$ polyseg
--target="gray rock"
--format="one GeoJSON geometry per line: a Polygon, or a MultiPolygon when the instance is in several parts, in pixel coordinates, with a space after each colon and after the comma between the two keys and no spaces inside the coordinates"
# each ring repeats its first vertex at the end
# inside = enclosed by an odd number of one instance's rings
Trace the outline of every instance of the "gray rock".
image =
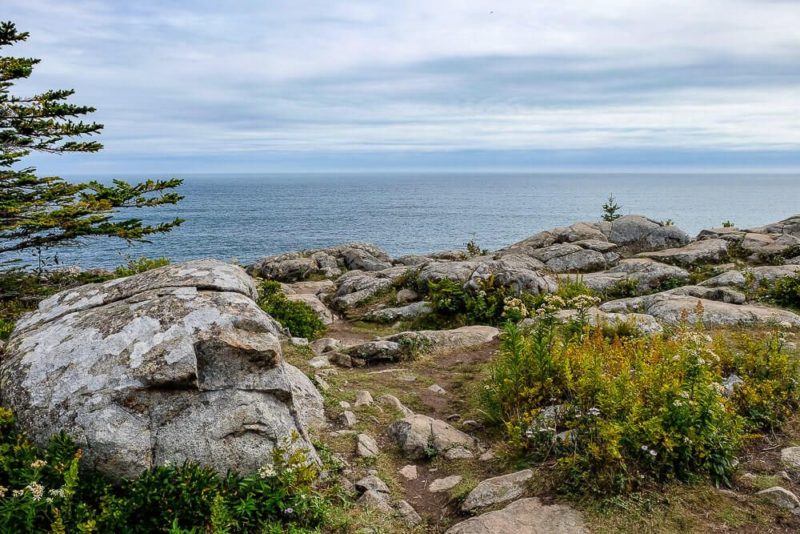
{"type": "Polygon", "coordinates": [[[408,526],[415,526],[422,523],[422,519],[412,506],[406,500],[401,500],[396,505],[396,510],[402,522],[408,526]]]}
{"type": "Polygon", "coordinates": [[[374,272],[354,271],[349,271],[336,280],[337,286],[337,290],[331,302],[334,307],[339,310],[346,310],[362,303],[391,288],[394,282],[391,277],[380,276],[374,272]]]}
{"type": "Polygon", "coordinates": [[[456,429],[443,421],[419,414],[408,416],[393,423],[388,430],[389,437],[410,458],[423,458],[430,454],[441,454],[454,447],[462,447],[468,450],[473,451],[477,449],[478,444],[476,439],[456,429]]]}
{"type": "Polygon", "coordinates": [[[293,294],[291,295],[287,295],[287,299],[294,302],[301,302],[309,307],[325,325],[329,325],[333,323],[335,318],[333,313],[316,295],[306,294],[293,294]]]}
{"type": "Polygon", "coordinates": [[[667,226],[662,223],[637,215],[626,215],[612,222],[601,222],[596,226],[608,240],[620,247],[616,250],[622,254],[633,254],[643,252],[652,251],[683,246],[689,242],[689,238],[687,234],[675,226],[667,226]]]}
{"type": "Polygon", "coordinates": [[[788,447],[781,450],[781,460],[784,465],[791,468],[796,469],[800,469],[800,447],[794,446],[796,447],[788,447]]]}
{"type": "Polygon", "coordinates": [[[166,462],[181,464],[188,459],[220,470],[256,471],[279,443],[295,433],[301,437],[293,446],[307,448],[315,456],[305,428],[323,422],[322,397],[303,373],[282,361],[279,326],[255,304],[256,288],[242,268],[209,259],[167,266],[126,278],[64,291],[41,302],[37,311],[21,319],[9,341],[0,369],[2,403],[15,411],[21,425],[40,446],[61,430],[73,437],[84,452],[84,464],[115,478],[134,477],[144,470],[166,462]]]}
{"type": "Polygon", "coordinates": [[[724,389],[723,393],[725,397],[730,398],[734,394],[736,387],[737,387],[745,382],[738,375],[732,374],[723,379],[722,385],[724,389]]]}
{"type": "Polygon", "coordinates": [[[606,271],[595,273],[589,273],[571,277],[572,279],[579,278],[591,289],[600,292],[604,292],[610,289],[614,285],[626,280],[634,280],[638,283],[637,291],[644,292],[656,289],[665,282],[674,280],[685,282],[689,280],[689,273],[684,269],[645,258],[633,258],[623,260],[616,266],[606,271]]]}
{"type": "Polygon", "coordinates": [[[472,459],[476,456],[473,452],[463,447],[457,446],[449,449],[444,453],[444,457],[448,460],[459,460],[472,459]]]}
{"type": "MultiPolygon", "coordinates": [[[[586,310],[588,323],[592,326],[605,325],[612,326],[627,323],[633,324],[642,334],[646,335],[658,333],[664,330],[655,317],[646,314],[630,312],[626,313],[617,313],[605,312],[597,308],[593,307],[586,310]]],[[[556,317],[559,321],[564,322],[575,320],[578,316],[578,310],[561,310],[556,313],[556,317]]],[[[523,326],[534,325],[534,319],[526,319],[521,322],[523,326]]]]}
{"type": "Polygon", "coordinates": [[[376,340],[357,345],[347,349],[347,354],[353,357],[361,359],[369,363],[384,361],[396,361],[402,358],[403,353],[403,349],[398,342],[387,340],[376,340]]]}
{"type": "Polygon", "coordinates": [[[414,415],[414,413],[400,402],[394,395],[384,394],[379,398],[380,402],[395,409],[395,410],[399,412],[405,417],[414,415]]]}
{"type": "Polygon", "coordinates": [[[356,395],[356,399],[354,405],[355,407],[368,406],[373,403],[373,399],[369,391],[365,390],[359,390],[356,395]]]}
{"type": "Polygon", "coordinates": [[[400,475],[404,477],[405,479],[410,480],[416,480],[418,477],[418,471],[416,465],[411,464],[405,466],[399,470],[400,475]]]}
{"type": "Polygon", "coordinates": [[[390,496],[386,493],[376,491],[372,490],[368,490],[363,493],[356,502],[358,506],[365,508],[371,508],[384,513],[391,513],[393,510],[390,503],[390,496]]]}
{"type": "Polygon", "coordinates": [[[442,387],[437,384],[434,384],[426,388],[430,391],[437,394],[444,395],[447,393],[442,387]]]}
{"type": "Polygon", "coordinates": [[[405,306],[379,309],[366,314],[365,319],[369,321],[384,322],[394,322],[400,320],[409,320],[432,313],[434,310],[430,303],[426,302],[414,302],[405,306]]]}
{"type": "Polygon", "coordinates": [[[357,423],[357,419],[355,415],[352,411],[346,410],[342,412],[339,418],[339,422],[344,426],[349,428],[353,427],[357,423]]]}
{"type": "Polygon", "coordinates": [[[340,340],[328,337],[324,337],[326,338],[321,338],[314,341],[311,344],[312,351],[316,354],[322,354],[326,352],[339,350],[342,346],[342,344],[340,340]]]}
{"type": "Polygon", "coordinates": [[[495,327],[479,325],[473,325],[450,330],[428,330],[403,332],[389,336],[385,340],[397,343],[409,343],[418,342],[428,345],[431,350],[445,350],[449,351],[483,344],[496,339],[499,335],[499,330],[495,327]]]}
{"type": "Polygon", "coordinates": [[[543,273],[545,267],[543,263],[533,258],[517,254],[507,254],[497,260],[490,260],[482,262],[475,266],[466,283],[465,288],[474,292],[482,289],[485,281],[491,278],[496,286],[508,288],[517,293],[525,291],[534,294],[553,292],[557,290],[557,283],[553,278],[543,273]]]}
{"type": "MultiPolygon", "coordinates": [[[[504,253],[516,253],[530,255],[537,250],[557,244],[566,243],[575,243],[589,241],[593,243],[608,242],[606,235],[593,223],[578,223],[568,227],[559,227],[544,231],[524,240],[514,244],[499,252],[504,253]]],[[[596,249],[596,247],[585,247],[596,249]]]]}
{"type": "Polygon", "coordinates": [[[569,506],[563,505],[544,505],[536,498],[529,498],[516,501],[502,509],[484,514],[459,523],[447,530],[445,534],[498,534],[502,533],[521,534],[588,534],[588,530],[580,513],[569,506]]]}
{"type": "Polygon", "coordinates": [[[432,493],[437,493],[446,491],[451,489],[457,485],[462,481],[463,477],[459,475],[452,475],[440,479],[436,479],[431,482],[428,487],[428,491],[432,493]]]}
{"type": "Polygon", "coordinates": [[[355,484],[355,489],[361,493],[368,491],[374,491],[387,494],[389,493],[389,487],[379,478],[375,475],[371,474],[359,480],[355,484]]]}
{"type": "Polygon", "coordinates": [[[469,512],[482,508],[508,502],[517,499],[524,493],[526,484],[533,476],[533,471],[527,469],[521,471],[501,476],[490,478],[482,481],[470,492],[461,507],[462,511],[469,512]]]}
{"type": "Polygon", "coordinates": [[[396,301],[400,304],[406,304],[418,300],[419,296],[417,292],[411,289],[405,288],[398,291],[396,295],[396,301]]]}
{"type": "Polygon", "coordinates": [[[747,300],[744,294],[728,287],[716,287],[712,288],[703,286],[696,286],[690,285],[673,289],[665,292],[674,295],[678,295],[691,296],[704,299],[713,300],[733,304],[744,304],[747,300]]]}
{"type": "Polygon", "coordinates": [[[757,492],[755,495],[766,499],[777,506],[788,510],[797,515],[800,515],[800,501],[796,495],[790,491],[780,486],[776,486],[757,492]]]}
{"type": "Polygon", "coordinates": [[[714,277],[701,282],[699,285],[706,287],[721,287],[725,286],[744,287],[748,284],[748,278],[752,279],[756,284],[771,283],[781,278],[796,276],[800,274],[800,265],[781,265],[779,266],[769,266],[749,267],[743,270],[731,270],[714,277]]]}
{"type": "Polygon", "coordinates": [[[470,260],[466,261],[440,261],[431,263],[423,267],[420,271],[418,277],[421,282],[437,282],[446,279],[457,282],[465,282],[470,278],[476,267],[482,262],[479,260],[470,260]]]}
{"type": "MultiPolygon", "coordinates": [[[[391,261],[380,259],[368,251],[362,248],[350,248],[342,253],[343,260],[346,267],[351,270],[372,271],[381,271],[392,267],[391,261]]],[[[386,257],[384,253],[383,257],[386,257]]]]}
{"type": "Polygon", "coordinates": [[[561,243],[533,251],[530,255],[543,262],[550,271],[561,273],[574,272],[588,272],[606,269],[614,265],[620,259],[619,255],[613,252],[604,253],[591,249],[586,249],[577,244],[561,243]]]}
{"type": "Polygon", "coordinates": [[[705,240],[695,241],[683,247],[667,249],[653,252],[645,252],[638,255],[640,257],[645,257],[657,260],[665,263],[678,265],[686,267],[694,265],[720,263],[728,260],[728,242],[722,239],[703,239],[705,240]]]}
{"type": "Polygon", "coordinates": [[[312,276],[324,276],[330,278],[341,275],[342,267],[350,269],[375,270],[381,270],[391,265],[391,259],[382,251],[373,245],[361,243],[352,243],[321,249],[286,253],[263,258],[250,267],[248,271],[265,278],[288,282],[293,282],[306,279],[312,276]]]}
{"type": "Polygon", "coordinates": [[[739,305],[674,294],[668,291],[647,296],[616,300],[605,303],[599,307],[600,311],[615,313],[627,313],[634,312],[648,314],[660,321],[671,324],[679,324],[684,314],[691,323],[701,318],[706,327],[712,327],[763,324],[786,323],[794,327],[800,326],[800,316],[785,310],[757,305],[739,305]],[[698,304],[703,308],[702,317],[697,317],[698,304]]]}

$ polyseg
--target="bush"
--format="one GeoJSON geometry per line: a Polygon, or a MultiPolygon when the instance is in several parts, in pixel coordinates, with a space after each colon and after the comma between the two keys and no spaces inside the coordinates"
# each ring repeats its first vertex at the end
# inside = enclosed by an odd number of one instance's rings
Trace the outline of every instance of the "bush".
{"type": "Polygon", "coordinates": [[[319,472],[318,466],[309,460],[305,450],[293,450],[290,441],[274,450],[272,461],[256,473],[246,476],[232,474],[222,477],[212,470],[192,464],[158,467],[144,473],[138,478],[115,485],[97,474],[79,471],[80,451],[68,437],[60,436],[53,439],[45,451],[40,451],[15,429],[13,413],[0,408],[0,532],[110,532],[139,533],[162,532],[312,532],[325,523],[330,507],[328,500],[313,487],[319,472]]]}
{"type": "Polygon", "coordinates": [[[763,288],[765,297],[769,301],[775,304],[789,308],[800,309],[800,274],[795,276],[779,278],[763,288]]]}
{"type": "Polygon", "coordinates": [[[784,353],[776,337],[734,347],[682,326],[674,337],[657,336],[622,338],[605,336],[602,328],[589,329],[584,322],[582,335],[574,335],[575,325],[559,325],[555,318],[555,297],[550,297],[540,311],[531,331],[525,334],[512,324],[506,326],[499,354],[482,389],[482,405],[490,421],[504,429],[513,451],[538,461],[556,455],[556,471],[563,489],[578,493],[628,492],[645,483],[709,477],[716,483],[727,483],[733,468],[735,455],[749,431],[777,428],[797,403],[798,364],[784,353]],[[722,381],[730,374],[735,374],[745,381],[728,399],[722,381]]]}
{"type": "Polygon", "coordinates": [[[292,336],[314,339],[324,333],[326,326],[310,306],[302,302],[289,300],[281,290],[280,282],[272,281],[264,281],[260,289],[259,306],[283,326],[288,329],[292,336]]]}
{"type": "Polygon", "coordinates": [[[118,266],[113,273],[116,278],[130,276],[141,273],[170,264],[170,260],[164,257],[158,258],[153,258],[141,257],[137,259],[129,258],[126,264],[118,266]]]}

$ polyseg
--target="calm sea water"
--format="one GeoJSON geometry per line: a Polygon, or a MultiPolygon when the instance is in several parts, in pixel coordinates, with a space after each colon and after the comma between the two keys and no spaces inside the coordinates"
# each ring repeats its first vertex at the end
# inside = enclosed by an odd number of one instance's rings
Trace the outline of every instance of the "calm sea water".
{"type": "Polygon", "coordinates": [[[658,220],[670,219],[691,235],[729,219],[742,227],[762,225],[800,212],[800,175],[686,174],[508,174],[498,173],[332,174],[186,175],[180,191],[186,198],[177,207],[132,213],[151,223],[180,216],[187,221],[174,232],[154,238],[152,244],[130,246],[104,239],[79,249],[59,251],[61,263],[108,267],[122,263],[125,256],[166,256],[176,260],[211,257],[247,263],[262,256],[290,250],[321,247],[354,240],[375,243],[393,255],[460,248],[472,237],[483,247],[494,249],[519,240],[546,228],[599,219],[604,201],[612,191],[625,213],[643,214],[658,220]]]}

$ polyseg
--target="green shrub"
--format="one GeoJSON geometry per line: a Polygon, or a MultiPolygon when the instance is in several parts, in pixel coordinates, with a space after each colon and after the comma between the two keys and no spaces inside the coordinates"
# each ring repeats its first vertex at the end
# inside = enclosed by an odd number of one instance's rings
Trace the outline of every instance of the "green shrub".
{"type": "Polygon", "coordinates": [[[779,278],[763,287],[763,293],[766,300],[778,305],[790,308],[800,309],[800,274],[795,276],[779,278]]]}
{"type": "Polygon", "coordinates": [[[307,450],[295,449],[289,441],[274,450],[272,461],[256,473],[246,476],[231,474],[223,477],[210,469],[187,463],[181,466],[162,466],[145,472],[136,479],[114,484],[95,473],[79,471],[78,464],[81,452],[68,437],[54,437],[45,451],[40,451],[15,429],[13,414],[8,410],[0,408],[0,532],[96,532],[101,533],[200,532],[314,532],[325,523],[331,505],[324,495],[314,488],[320,468],[308,459],[307,450]]]}
{"type": "Polygon", "coordinates": [[[0,340],[7,340],[11,334],[15,326],[15,322],[11,320],[5,319],[0,319],[0,340]]]}
{"type": "Polygon", "coordinates": [[[774,338],[741,346],[730,346],[684,327],[674,336],[608,337],[602,328],[587,328],[585,320],[578,330],[584,335],[575,335],[576,325],[559,325],[554,316],[561,303],[551,296],[537,313],[537,319],[529,332],[523,333],[514,325],[506,325],[500,352],[481,391],[481,404],[490,421],[504,429],[511,449],[538,462],[555,454],[561,489],[579,493],[626,492],[646,483],[709,477],[717,483],[727,483],[733,468],[735,455],[749,431],[776,428],[797,404],[796,384],[800,376],[796,360],[788,357],[774,338]],[[735,389],[731,398],[726,397],[723,379],[732,373],[742,378],[744,385],[735,389]]]}
{"type": "Polygon", "coordinates": [[[604,300],[612,300],[639,296],[639,281],[635,278],[625,278],[613,283],[603,293],[604,300]]]}
{"type": "Polygon", "coordinates": [[[141,273],[170,264],[170,260],[164,257],[154,258],[141,257],[137,259],[129,258],[125,265],[121,265],[116,268],[113,273],[117,278],[130,276],[141,273]]]}
{"type": "Polygon", "coordinates": [[[595,292],[585,284],[581,275],[574,278],[571,277],[557,278],[558,288],[556,294],[563,299],[568,300],[581,295],[595,296],[595,292]]]}
{"type": "Polygon", "coordinates": [[[281,290],[280,283],[275,281],[266,281],[261,284],[258,305],[284,327],[288,329],[292,336],[314,339],[320,336],[326,329],[325,325],[310,306],[302,302],[289,300],[281,290]]]}

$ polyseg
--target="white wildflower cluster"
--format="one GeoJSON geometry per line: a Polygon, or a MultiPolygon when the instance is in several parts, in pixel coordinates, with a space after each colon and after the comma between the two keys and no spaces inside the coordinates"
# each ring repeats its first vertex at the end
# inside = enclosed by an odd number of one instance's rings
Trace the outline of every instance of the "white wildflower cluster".
{"type": "Polygon", "coordinates": [[[47,465],[47,464],[46,460],[38,459],[36,460],[30,464],[30,467],[34,469],[40,469],[47,465]]]}
{"type": "Polygon", "coordinates": [[[601,413],[600,409],[596,407],[592,407],[587,411],[587,415],[594,417],[598,417],[601,413]]]}
{"type": "Polygon", "coordinates": [[[579,295],[572,298],[567,302],[568,307],[579,310],[585,310],[593,307],[598,305],[602,301],[599,298],[588,295],[579,295]]]}
{"type": "Polygon", "coordinates": [[[526,306],[522,300],[516,297],[506,297],[504,300],[504,310],[502,314],[503,317],[513,315],[522,318],[528,317],[529,312],[526,306]]]}
{"type": "Polygon", "coordinates": [[[48,490],[48,495],[53,498],[64,498],[66,494],[65,488],[61,488],[48,490]]]}
{"type": "Polygon", "coordinates": [[[646,445],[642,445],[641,448],[642,451],[648,453],[651,457],[655,458],[657,456],[657,452],[656,450],[651,448],[646,445]]]}
{"type": "Polygon", "coordinates": [[[8,488],[5,487],[0,485],[0,498],[4,498],[8,491],[8,488]]]}
{"type": "Polygon", "coordinates": [[[44,486],[43,486],[37,482],[32,482],[26,486],[24,490],[30,493],[34,501],[39,501],[43,497],[45,490],[44,486]]]}
{"type": "Polygon", "coordinates": [[[258,474],[260,478],[265,479],[270,478],[276,476],[277,472],[272,464],[265,464],[259,469],[258,474]]]}
{"type": "Polygon", "coordinates": [[[542,318],[546,316],[551,316],[560,310],[566,307],[566,303],[563,298],[556,295],[551,295],[549,294],[544,296],[542,305],[537,309],[536,313],[537,317],[542,318]]]}

